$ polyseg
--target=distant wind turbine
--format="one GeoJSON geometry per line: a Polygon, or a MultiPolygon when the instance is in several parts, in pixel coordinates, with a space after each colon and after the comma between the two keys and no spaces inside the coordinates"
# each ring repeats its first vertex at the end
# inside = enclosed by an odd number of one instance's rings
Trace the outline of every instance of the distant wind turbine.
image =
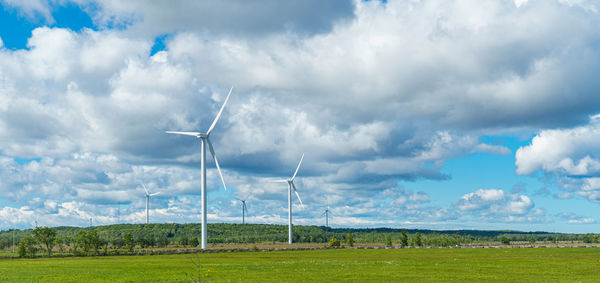
{"type": "Polygon", "coordinates": [[[201,247],[202,249],[206,249],[207,243],[207,206],[206,183],[206,145],[207,143],[225,190],[227,189],[224,180],[215,152],[209,137],[220,117],[228,101],[234,86],[232,86],[220,110],[210,127],[206,133],[196,132],[190,132],[168,131],[165,133],[193,136],[199,138],[201,141],[201,206],[202,210],[201,247]]]}
{"type": "Polygon", "coordinates": [[[146,224],[150,223],[149,222],[149,201],[150,197],[155,196],[161,193],[162,192],[151,193],[153,194],[149,193],[149,192],[143,183],[142,184],[143,188],[145,192],[146,200],[146,224]]]}
{"type": "Polygon", "coordinates": [[[293,189],[299,201],[303,208],[304,208],[304,206],[295,186],[293,182],[298,172],[304,157],[303,153],[300,161],[291,179],[281,180],[277,180],[274,182],[288,183],[288,243],[292,245],[292,189],[293,189]]]}
{"type": "Polygon", "coordinates": [[[242,202],[242,224],[245,224],[245,215],[247,212],[247,207],[246,205],[247,197],[244,199],[235,198],[238,200],[241,202],[242,202]]]}
{"type": "Polygon", "coordinates": [[[331,212],[329,209],[329,204],[326,209],[322,215],[320,216],[325,216],[326,218],[326,227],[329,227],[328,222],[329,215],[331,212]]]}

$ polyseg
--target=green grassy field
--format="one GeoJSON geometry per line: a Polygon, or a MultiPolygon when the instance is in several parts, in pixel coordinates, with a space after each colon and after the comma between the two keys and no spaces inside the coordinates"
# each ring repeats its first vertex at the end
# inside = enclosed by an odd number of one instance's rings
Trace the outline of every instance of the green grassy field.
{"type": "Polygon", "coordinates": [[[180,255],[65,258],[0,260],[0,282],[187,282],[198,277],[198,270],[203,280],[214,282],[258,282],[281,281],[285,282],[324,281],[465,281],[596,282],[600,281],[600,248],[505,248],[501,249],[432,249],[324,250],[223,253],[210,253],[195,255],[180,255]],[[200,262],[200,270],[195,266],[194,261],[200,262]]]}

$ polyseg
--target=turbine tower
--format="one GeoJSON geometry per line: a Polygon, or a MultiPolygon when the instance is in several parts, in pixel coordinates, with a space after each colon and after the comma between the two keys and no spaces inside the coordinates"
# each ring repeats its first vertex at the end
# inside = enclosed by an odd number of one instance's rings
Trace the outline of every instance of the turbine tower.
{"type": "Polygon", "coordinates": [[[304,208],[304,206],[295,186],[293,182],[298,172],[304,157],[303,153],[300,161],[291,179],[283,180],[278,180],[274,182],[277,182],[288,183],[288,243],[292,245],[292,189],[293,189],[299,201],[303,208],[304,208]]]}
{"type": "Polygon", "coordinates": [[[247,212],[247,208],[246,204],[247,196],[246,198],[242,200],[243,199],[235,198],[238,200],[241,202],[242,202],[242,224],[245,224],[245,215],[247,212]]]}
{"type": "Polygon", "coordinates": [[[324,212],[321,216],[325,216],[326,218],[326,227],[329,227],[328,222],[328,218],[330,213],[331,213],[329,209],[329,206],[327,206],[326,210],[324,212]]]}
{"type": "Polygon", "coordinates": [[[165,133],[193,136],[199,138],[201,141],[201,210],[202,208],[201,248],[206,250],[207,244],[207,205],[206,182],[206,145],[208,144],[209,149],[214,161],[225,190],[226,190],[224,179],[211,142],[209,138],[227,103],[233,89],[233,86],[232,86],[221,108],[209,129],[206,133],[196,132],[190,132],[168,131],[165,133]]]}
{"type": "Polygon", "coordinates": [[[150,223],[149,222],[149,201],[150,197],[155,196],[161,193],[162,192],[158,192],[150,194],[149,192],[143,183],[142,182],[142,186],[145,192],[146,202],[146,224],[150,223]]]}

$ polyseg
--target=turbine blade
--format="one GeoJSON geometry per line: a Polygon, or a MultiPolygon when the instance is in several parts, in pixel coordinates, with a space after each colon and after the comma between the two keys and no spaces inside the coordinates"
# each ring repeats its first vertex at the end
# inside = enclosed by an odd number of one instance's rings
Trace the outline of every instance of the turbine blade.
{"type": "Polygon", "coordinates": [[[268,182],[277,183],[286,183],[289,181],[287,180],[271,180],[268,182]]]}
{"type": "Polygon", "coordinates": [[[172,131],[166,131],[166,133],[172,134],[185,135],[198,137],[201,133],[199,132],[188,132],[172,131]]]}
{"type": "Polygon", "coordinates": [[[143,183],[141,183],[144,190],[147,196],[149,193],[147,189],[143,183]]]}
{"type": "Polygon", "coordinates": [[[295,178],[298,172],[304,157],[304,155],[303,153],[300,161],[294,174],[292,178],[291,179],[292,182],[295,178]]]}
{"type": "Polygon", "coordinates": [[[299,200],[302,207],[305,208],[301,199],[293,182],[291,182],[291,184],[298,199],[299,200]]]}
{"type": "Polygon", "coordinates": [[[209,144],[209,149],[213,158],[214,161],[219,174],[225,190],[227,190],[227,188],[225,184],[224,178],[222,173],[213,147],[211,142],[209,138],[207,138],[208,146],[209,144]]]}
{"type": "Polygon", "coordinates": [[[155,196],[160,194],[162,192],[158,192],[154,193],[149,195],[150,196],[155,196]]]}
{"type": "Polygon", "coordinates": [[[210,134],[214,128],[220,117],[221,116],[224,109],[232,92],[233,88],[233,86],[232,86],[222,106],[215,119],[210,127],[207,132],[207,135],[211,135],[210,134]]]}

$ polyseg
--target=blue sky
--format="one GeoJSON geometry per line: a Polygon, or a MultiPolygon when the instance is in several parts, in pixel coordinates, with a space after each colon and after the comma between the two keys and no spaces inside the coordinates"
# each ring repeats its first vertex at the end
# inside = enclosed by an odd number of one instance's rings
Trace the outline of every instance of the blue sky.
{"type": "Polygon", "coordinates": [[[208,163],[209,222],[241,222],[241,204],[236,198],[248,197],[248,223],[287,223],[287,188],[270,180],[290,177],[302,153],[307,154],[296,183],[307,208],[294,204],[294,224],[324,225],[322,213],[329,204],[333,215],[329,223],[336,227],[401,227],[439,229],[509,229],[529,231],[598,232],[600,191],[600,99],[598,95],[600,64],[598,4],[593,1],[543,0],[447,1],[275,1],[180,1],[149,3],[145,1],[0,1],[0,229],[32,227],[35,222],[47,226],[96,224],[143,223],[145,200],[141,184],[163,193],[151,200],[151,222],[199,222],[199,143],[194,139],[164,134],[165,130],[206,131],[232,84],[236,89],[212,137],[229,190],[223,191],[212,161],[208,163]]]}

